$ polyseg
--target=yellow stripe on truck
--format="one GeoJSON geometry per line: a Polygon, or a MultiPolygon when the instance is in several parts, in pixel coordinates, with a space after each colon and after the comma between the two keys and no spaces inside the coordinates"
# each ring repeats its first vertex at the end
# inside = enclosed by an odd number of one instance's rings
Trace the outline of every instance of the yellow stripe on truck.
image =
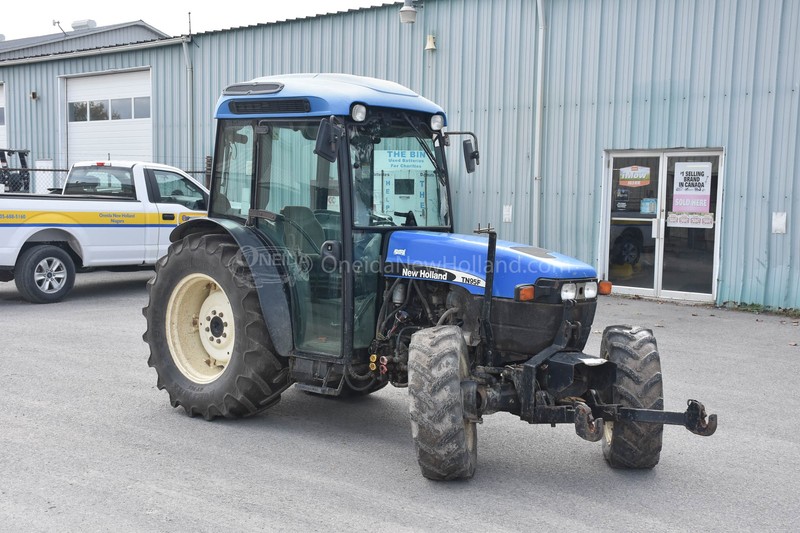
{"type": "Polygon", "coordinates": [[[192,218],[205,216],[206,212],[188,212],[176,214],[176,219],[172,221],[163,221],[160,213],[137,213],[113,211],[83,212],[62,212],[38,211],[6,210],[0,212],[0,226],[17,226],[26,225],[67,227],[72,226],[173,226],[192,218]]]}

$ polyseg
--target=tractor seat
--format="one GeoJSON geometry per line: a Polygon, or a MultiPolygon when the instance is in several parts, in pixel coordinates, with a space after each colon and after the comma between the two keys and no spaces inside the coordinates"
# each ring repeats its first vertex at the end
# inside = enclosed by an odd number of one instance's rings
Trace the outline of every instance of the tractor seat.
{"type": "Polygon", "coordinates": [[[311,209],[305,206],[286,206],[281,210],[281,214],[288,220],[284,225],[284,237],[286,245],[289,249],[299,251],[305,254],[315,254],[319,256],[322,244],[325,240],[325,234],[324,230],[311,209]]]}

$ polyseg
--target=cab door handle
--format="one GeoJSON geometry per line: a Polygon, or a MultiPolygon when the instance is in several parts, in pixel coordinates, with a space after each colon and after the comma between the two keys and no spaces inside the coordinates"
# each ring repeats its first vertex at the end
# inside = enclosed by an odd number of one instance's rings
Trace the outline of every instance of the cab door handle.
{"type": "Polygon", "coordinates": [[[173,213],[163,213],[162,215],[162,219],[165,220],[175,220],[175,214],[173,213]]]}

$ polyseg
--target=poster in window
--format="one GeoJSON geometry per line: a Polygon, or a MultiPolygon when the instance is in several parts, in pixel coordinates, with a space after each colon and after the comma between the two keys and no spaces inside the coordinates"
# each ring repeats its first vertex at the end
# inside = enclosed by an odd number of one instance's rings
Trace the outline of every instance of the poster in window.
{"type": "Polygon", "coordinates": [[[668,212],[667,221],[667,227],[700,228],[711,229],[714,225],[714,214],[710,212],[711,180],[712,164],[708,162],[676,162],[675,167],[672,210],[668,212]]]}
{"type": "Polygon", "coordinates": [[[650,184],[650,174],[651,172],[649,167],[639,166],[634,165],[634,166],[625,167],[619,169],[619,187],[643,187],[650,184]]]}
{"type": "Polygon", "coordinates": [[[700,213],[706,213],[710,212],[711,178],[712,164],[708,162],[677,162],[675,166],[675,172],[673,192],[673,212],[700,213]]]}

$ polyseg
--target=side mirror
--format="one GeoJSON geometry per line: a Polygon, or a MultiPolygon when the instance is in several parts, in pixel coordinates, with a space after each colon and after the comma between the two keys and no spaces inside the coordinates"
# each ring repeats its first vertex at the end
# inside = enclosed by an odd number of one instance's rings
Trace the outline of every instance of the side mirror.
{"type": "Polygon", "coordinates": [[[476,170],[476,165],[479,164],[479,153],[474,147],[471,139],[465,139],[463,142],[463,149],[464,157],[467,173],[472,173],[476,170]]]}
{"type": "Polygon", "coordinates": [[[339,143],[344,133],[344,128],[334,123],[334,116],[321,120],[317,136],[314,153],[326,160],[330,162],[335,162],[337,158],[339,143]]]}

